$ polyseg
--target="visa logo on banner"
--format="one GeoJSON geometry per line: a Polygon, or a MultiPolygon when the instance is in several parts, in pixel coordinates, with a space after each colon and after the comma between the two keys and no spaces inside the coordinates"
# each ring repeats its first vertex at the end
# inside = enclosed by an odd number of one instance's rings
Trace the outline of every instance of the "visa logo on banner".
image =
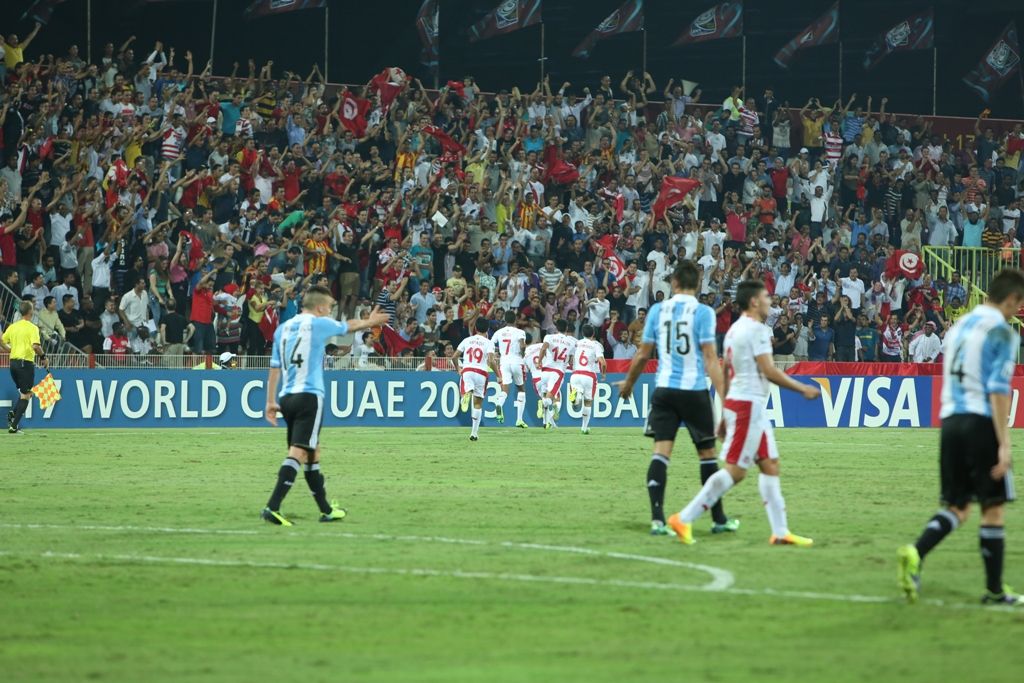
{"type": "MultiPolygon", "coordinates": [[[[911,377],[823,377],[810,378],[821,386],[822,394],[821,398],[825,427],[919,427],[930,423],[923,420],[929,418],[929,411],[922,411],[918,392],[922,390],[921,382],[931,378],[911,377]]],[[[930,392],[923,392],[924,398],[930,399],[930,392]]]]}

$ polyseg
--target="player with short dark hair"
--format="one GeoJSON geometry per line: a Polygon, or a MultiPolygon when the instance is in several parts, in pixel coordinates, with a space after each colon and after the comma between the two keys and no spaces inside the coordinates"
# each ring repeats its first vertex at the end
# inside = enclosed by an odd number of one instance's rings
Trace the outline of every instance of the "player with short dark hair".
{"type": "MultiPolygon", "coordinates": [[[[695,299],[700,277],[696,265],[689,261],[681,261],[674,271],[671,280],[673,295],[670,299],[655,303],[648,311],[640,349],[634,357],[626,379],[619,384],[620,395],[628,398],[637,379],[656,349],[659,361],[655,388],[644,433],[654,439],[654,447],[646,478],[652,515],[651,535],[670,535],[663,509],[668,467],[679,427],[684,423],[699,456],[701,483],[707,481],[718,469],[715,450],[714,414],[707,384],[709,378],[720,396],[723,382],[715,344],[715,312],[695,299]]],[[[734,532],[740,523],[726,516],[720,502],[712,507],[713,533],[734,532]]]]}
{"type": "Polygon", "coordinates": [[[3,333],[1,346],[10,352],[10,373],[19,393],[19,399],[14,409],[8,412],[8,432],[12,434],[23,434],[19,425],[32,397],[32,388],[34,384],[35,361],[37,356],[45,368],[49,368],[46,355],[41,346],[39,329],[32,321],[34,306],[31,301],[23,300],[19,305],[20,320],[9,325],[3,333]]]}
{"type": "Polygon", "coordinates": [[[586,323],[581,330],[583,337],[576,345],[573,358],[573,368],[570,380],[569,402],[582,412],[581,434],[590,435],[589,426],[593,401],[598,383],[598,370],[603,380],[606,372],[606,364],[603,345],[594,339],[596,331],[593,325],[586,323]]]}
{"type": "Polygon", "coordinates": [[[568,323],[563,319],[557,319],[555,323],[556,333],[547,335],[544,339],[539,356],[542,369],[540,386],[541,390],[541,416],[546,430],[556,428],[559,417],[561,396],[560,391],[565,375],[575,351],[577,341],[574,337],[567,335],[568,323]]]}
{"type": "Polygon", "coordinates": [[[517,412],[516,427],[523,429],[528,427],[523,418],[526,399],[525,387],[526,367],[524,356],[527,333],[516,326],[517,316],[516,311],[508,310],[504,317],[505,325],[494,333],[491,338],[500,357],[498,378],[501,388],[494,398],[499,423],[504,423],[503,405],[507,399],[510,386],[514,383],[517,393],[514,403],[517,412]]]}
{"type": "Polygon", "coordinates": [[[458,355],[455,356],[455,366],[460,375],[461,405],[464,412],[469,408],[469,402],[472,401],[471,419],[472,423],[470,441],[477,441],[479,437],[479,429],[482,418],[482,409],[490,371],[499,374],[494,351],[494,343],[486,335],[490,325],[484,317],[478,317],[475,323],[475,334],[461,341],[457,349],[458,355]]]}
{"type": "Polygon", "coordinates": [[[1020,339],[1008,322],[1024,304],[1024,272],[1017,269],[1003,269],[998,272],[990,284],[987,300],[959,319],[947,333],[943,345],[943,380],[941,397],[940,474],[942,507],[928,522],[916,543],[899,548],[899,586],[910,603],[918,599],[922,561],[945,537],[966,521],[972,501],[981,505],[980,548],[985,569],[987,593],[982,598],[982,604],[1024,606],[1024,597],[1013,593],[1003,584],[1002,577],[1005,549],[1004,506],[1015,498],[1011,468],[1010,411],[1015,361],[1020,339]]]}
{"type": "Polygon", "coordinates": [[[328,502],[321,470],[319,433],[322,425],[324,402],[324,355],[328,339],[351,332],[387,324],[389,315],[375,307],[365,320],[335,321],[331,315],[334,300],[329,290],[316,285],[306,290],[302,300],[302,312],[278,327],[275,332],[268,378],[265,418],[273,426],[277,426],[277,412],[281,412],[287,426],[288,453],[278,473],[277,483],[261,515],[264,520],[275,525],[292,526],[291,522],[280,513],[280,505],[291,488],[301,468],[321,514],[320,522],[330,522],[342,520],[348,514],[334,502],[328,502]],[[280,392],[276,389],[283,376],[280,392]]]}
{"type": "Polygon", "coordinates": [[[765,410],[770,382],[800,393],[809,401],[820,397],[820,389],[795,380],[776,367],[773,360],[772,331],[765,323],[772,304],[764,283],[749,279],[738,285],[736,298],[743,314],[729,329],[724,342],[725,373],[722,382],[722,420],[718,432],[723,438],[724,467],[708,479],[699,493],[679,512],[668,519],[667,524],[684,544],[693,544],[692,524],[703,512],[711,507],[736,484],[743,480],[749,467],[756,463],[760,470],[759,489],[771,528],[770,544],[811,547],[813,540],[790,533],[779,477],[778,454],[771,425],[765,410]]]}

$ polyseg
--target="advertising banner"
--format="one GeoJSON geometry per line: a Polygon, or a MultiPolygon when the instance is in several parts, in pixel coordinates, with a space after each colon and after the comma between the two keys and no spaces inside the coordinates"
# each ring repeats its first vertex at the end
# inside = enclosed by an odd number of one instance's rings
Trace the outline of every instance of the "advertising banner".
{"type": "MultiPolygon", "coordinates": [[[[53,428],[265,427],[262,413],[265,402],[265,370],[153,370],[131,372],[115,370],[59,370],[53,373],[63,400],[43,411],[35,400],[23,426],[53,428]]],[[[824,395],[814,402],[773,386],[767,402],[768,415],[776,427],[937,427],[941,378],[920,377],[811,376],[798,376],[798,380],[820,384],[824,395]]],[[[469,415],[459,411],[459,378],[454,372],[350,371],[327,371],[324,426],[352,426],[427,427],[469,425],[469,415]]],[[[642,427],[648,414],[654,375],[642,375],[630,400],[623,400],[613,385],[624,375],[612,374],[599,384],[594,400],[592,427],[642,427]]],[[[567,403],[563,388],[561,427],[578,426],[580,414],[567,403]]],[[[499,388],[493,380],[488,386],[484,425],[494,426],[495,411],[491,399],[499,388]]],[[[1024,426],[1018,399],[1024,378],[1014,379],[1013,426],[1024,426]]],[[[536,417],[536,392],[528,384],[527,421],[533,427],[541,426],[536,417]]],[[[6,387],[0,395],[0,409],[8,409],[16,399],[14,391],[6,387]]],[[[515,422],[512,395],[505,404],[506,427],[515,422]]]]}

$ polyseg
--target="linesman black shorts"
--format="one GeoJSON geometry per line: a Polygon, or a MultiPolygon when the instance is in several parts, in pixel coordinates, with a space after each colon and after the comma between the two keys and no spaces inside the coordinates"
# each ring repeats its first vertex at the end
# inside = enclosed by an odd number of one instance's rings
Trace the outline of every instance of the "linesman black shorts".
{"type": "Polygon", "coordinates": [[[23,394],[29,393],[34,385],[34,376],[35,368],[34,363],[25,360],[17,359],[10,360],[10,372],[13,380],[19,391],[23,394]]]}
{"type": "Polygon", "coordinates": [[[323,413],[323,399],[311,393],[286,394],[279,402],[282,414],[287,426],[287,433],[288,445],[301,448],[311,453],[315,452],[319,444],[319,434],[321,429],[323,413]]]}
{"type": "Polygon", "coordinates": [[[998,463],[998,442],[994,426],[990,417],[972,414],[956,414],[943,419],[941,425],[940,449],[941,501],[944,505],[960,508],[975,500],[983,506],[998,505],[1015,499],[1012,474],[994,481],[989,470],[998,463]]]}
{"type": "Polygon", "coordinates": [[[709,391],[692,391],[663,388],[657,388],[654,392],[644,435],[651,437],[656,441],[674,441],[680,426],[685,425],[696,448],[702,450],[715,447],[714,417],[709,391]]]}

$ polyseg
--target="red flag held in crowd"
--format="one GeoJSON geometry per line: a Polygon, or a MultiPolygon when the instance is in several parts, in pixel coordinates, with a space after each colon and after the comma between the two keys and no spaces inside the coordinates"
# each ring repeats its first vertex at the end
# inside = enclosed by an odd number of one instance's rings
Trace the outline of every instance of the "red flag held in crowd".
{"type": "Polygon", "coordinates": [[[463,155],[466,153],[466,148],[443,130],[433,125],[428,125],[421,128],[424,133],[435,138],[440,144],[444,153],[463,155]]]}
{"type": "Polygon", "coordinates": [[[541,8],[542,0],[503,0],[500,5],[490,12],[481,20],[469,28],[469,42],[473,42],[512,32],[541,22],[541,8]]]}
{"type": "Polygon", "coordinates": [[[701,186],[700,181],[694,179],[666,176],[663,180],[658,196],[652,207],[653,214],[656,218],[663,217],[668,209],[684,200],[687,194],[701,186]]]}
{"type": "Polygon", "coordinates": [[[828,10],[786,44],[776,55],[774,59],[777,64],[784,68],[788,68],[795,54],[798,50],[837,42],[839,37],[839,4],[838,0],[828,10]]]}
{"type": "Polygon", "coordinates": [[[886,260],[885,271],[886,276],[890,279],[896,278],[901,275],[911,280],[916,280],[920,278],[924,271],[924,262],[918,255],[912,252],[903,250],[897,250],[886,260]]]}
{"type": "Polygon", "coordinates": [[[417,16],[416,24],[422,45],[421,56],[421,63],[430,68],[437,68],[439,61],[439,44],[438,40],[439,12],[439,0],[424,0],[417,16]]]}
{"type": "Polygon", "coordinates": [[[580,177],[577,167],[562,158],[561,150],[555,145],[548,145],[545,150],[544,158],[545,172],[545,179],[552,182],[562,185],[568,185],[576,182],[580,177]]]}
{"type": "Polygon", "coordinates": [[[385,325],[380,328],[380,334],[374,341],[374,348],[377,353],[383,356],[397,356],[407,349],[415,349],[422,345],[424,338],[422,334],[412,338],[408,341],[404,340],[390,325],[385,325]]]}
{"type": "Polygon", "coordinates": [[[588,58],[593,47],[598,41],[615,35],[643,30],[644,25],[643,0],[627,0],[624,4],[614,11],[583,40],[573,51],[573,56],[581,58],[588,58]]]}
{"type": "Polygon", "coordinates": [[[1020,69],[1020,50],[1017,31],[1015,23],[1011,21],[1005,28],[979,64],[962,79],[972,89],[977,92],[984,101],[988,102],[993,91],[1007,79],[1020,69]]]}
{"type": "Polygon", "coordinates": [[[743,33],[743,1],[732,1],[722,3],[705,11],[692,21],[686,29],[672,45],[676,46],[713,40],[740,37],[743,33]]]}
{"type": "Polygon", "coordinates": [[[342,99],[338,114],[342,124],[358,138],[365,136],[367,125],[366,116],[370,108],[369,100],[357,97],[348,90],[339,95],[342,99]]]}
{"type": "Polygon", "coordinates": [[[402,69],[397,67],[390,67],[383,70],[371,79],[370,86],[372,90],[378,93],[383,114],[387,113],[391,105],[400,92],[407,86],[408,77],[402,69]]]}
{"type": "Polygon", "coordinates": [[[905,19],[893,26],[872,45],[865,55],[864,68],[871,69],[878,65],[884,58],[893,52],[926,49],[932,49],[934,42],[934,10],[930,8],[905,19]]]}
{"type": "Polygon", "coordinates": [[[260,17],[300,10],[309,9],[327,8],[327,0],[257,0],[249,5],[245,11],[245,18],[249,20],[260,17]]]}
{"type": "Polygon", "coordinates": [[[626,279],[626,265],[615,252],[609,252],[606,257],[609,263],[609,271],[615,279],[616,283],[620,285],[623,285],[626,279]]]}

